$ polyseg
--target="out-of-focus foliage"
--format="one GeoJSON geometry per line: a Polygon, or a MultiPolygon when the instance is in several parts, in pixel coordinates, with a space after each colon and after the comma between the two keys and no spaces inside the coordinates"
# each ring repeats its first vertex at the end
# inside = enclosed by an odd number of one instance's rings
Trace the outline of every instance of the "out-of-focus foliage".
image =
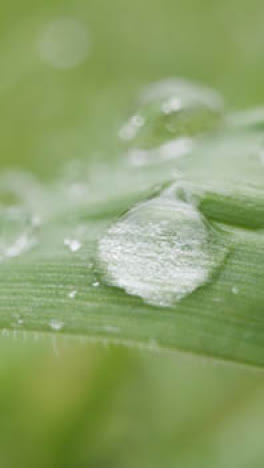
{"type": "Polygon", "coordinates": [[[263,375],[260,373],[182,355],[159,354],[118,348],[107,346],[103,348],[96,345],[65,343],[58,339],[57,343],[46,337],[34,342],[28,334],[24,343],[13,341],[11,335],[3,340],[1,346],[0,392],[1,424],[3,430],[0,441],[0,461],[3,466],[47,467],[54,466],[59,468],[96,466],[131,467],[195,467],[214,466],[218,468],[249,466],[260,466],[263,460],[262,431],[264,402],[263,397],[263,375]]]}

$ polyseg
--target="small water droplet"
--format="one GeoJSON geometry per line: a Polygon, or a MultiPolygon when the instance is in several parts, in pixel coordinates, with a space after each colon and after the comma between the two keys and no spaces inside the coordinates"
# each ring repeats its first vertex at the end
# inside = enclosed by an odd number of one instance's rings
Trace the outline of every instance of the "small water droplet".
{"type": "Polygon", "coordinates": [[[75,239],[64,238],[64,245],[69,248],[70,251],[73,252],[77,252],[82,246],[81,242],[79,240],[75,239]]]}
{"type": "Polygon", "coordinates": [[[211,269],[215,266],[216,261],[209,244],[209,232],[207,223],[197,208],[190,203],[172,197],[160,196],[137,205],[110,227],[104,237],[98,243],[98,259],[106,281],[111,284],[124,289],[127,293],[139,296],[149,303],[154,305],[169,306],[189,294],[208,280],[211,269]]]}
{"type": "Polygon", "coordinates": [[[238,287],[234,286],[232,288],[232,293],[236,295],[240,292],[239,291],[238,287]]]}
{"type": "Polygon", "coordinates": [[[56,331],[60,331],[64,326],[64,323],[56,319],[52,319],[49,323],[49,325],[52,329],[56,331]]]}
{"type": "Polygon", "coordinates": [[[23,325],[24,324],[24,320],[20,318],[17,320],[17,324],[19,325],[23,325]]]}
{"type": "Polygon", "coordinates": [[[40,33],[37,42],[37,47],[41,60],[49,65],[59,69],[69,69],[77,66],[84,62],[88,55],[90,47],[90,37],[84,25],[72,18],[61,17],[54,20],[47,24],[40,33]]]}
{"type": "Polygon", "coordinates": [[[77,290],[73,290],[69,292],[68,297],[72,299],[74,299],[75,298],[77,294],[77,290]]]}
{"type": "Polygon", "coordinates": [[[29,250],[36,245],[36,240],[34,228],[35,227],[32,223],[32,218],[30,214],[21,207],[13,206],[9,207],[0,207],[0,261],[10,258],[16,257],[29,250]]]}
{"type": "Polygon", "coordinates": [[[193,83],[187,80],[177,79],[169,79],[147,86],[142,92],[139,106],[137,111],[122,127],[119,133],[120,138],[125,141],[130,142],[137,148],[152,148],[160,145],[165,142],[179,138],[186,137],[193,137],[216,129],[222,124],[223,112],[223,102],[219,94],[212,90],[193,83]]]}
{"type": "Polygon", "coordinates": [[[94,281],[92,284],[93,287],[99,287],[100,286],[100,282],[98,281],[94,281]]]}

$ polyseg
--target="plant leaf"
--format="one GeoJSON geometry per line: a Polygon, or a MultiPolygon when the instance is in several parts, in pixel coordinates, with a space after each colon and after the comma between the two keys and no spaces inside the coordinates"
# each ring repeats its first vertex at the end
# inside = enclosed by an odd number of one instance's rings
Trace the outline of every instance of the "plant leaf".
{"type": "Polygon", "coordinates": [[[246,136],[236,135],[215,137],[184,158],[138,168],[133,167],[120,158],[111,164],[94,166],[88,163],[82,163],[78,176],[89,189],[86,195],[76,199],[66,193],[73,186],[65,177],[38,191],[30,199],[43,221],[39,229],[37,245],[31,250],[0,264],[0,325],[3,329],[10,328],[90,336],[126,343],[139,344],[160,348],[178,349],[260,366],[264,365],[263,331],[264,271],[264,238],[261,230],[262,224],[264,170],[261,166],[257,145],[259,135],[250,134],[246,136]],[[227,254],[208,282],[170,307],[152,306],[143,302],[140,297],[129,295],[122,290],[105,284],[97,268],[97,243],[106,230],[123,212],[148,196],[159,192],[161,187],[171,180],[172,170],[175,175],[174,179],[189,191],[208,222],[218,223],[221,247],[227,254]],[[75,251],[67,247],[69,239],[77,240],[80,248],[75,251]],[[61,325],[53,327],[54,321],[61,325]]]}

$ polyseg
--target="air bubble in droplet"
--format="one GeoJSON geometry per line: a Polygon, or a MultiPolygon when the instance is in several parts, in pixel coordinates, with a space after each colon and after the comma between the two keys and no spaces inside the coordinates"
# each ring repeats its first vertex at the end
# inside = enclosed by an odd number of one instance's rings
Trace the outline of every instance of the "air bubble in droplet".
{"type": "Polygon", "coordinates": [[[64,327],[64,323],[63,322],[56,319],[52,319],[49,323],[49,325],[52,330],[59,331],[64,327]]]}
{"type": "Polygon", "coordinates": [[[206,222],[196,207],[189,203],[178,199],[162,196],[142,203],[136,206],[109,228],[104,237],[98,243],[98,259],[106,282],[124,289],[129,294],[139,296],[149,303],[154,305],[169,306],[192,292],[207,281],[215,260],[209,244],[209,233],[206,222]]]}

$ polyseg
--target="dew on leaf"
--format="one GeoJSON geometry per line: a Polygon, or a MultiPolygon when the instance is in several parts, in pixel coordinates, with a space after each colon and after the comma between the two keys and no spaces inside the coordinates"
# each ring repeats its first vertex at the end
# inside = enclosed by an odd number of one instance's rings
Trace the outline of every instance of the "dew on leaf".
{"type": "Polygon", "coordinates": [[[56,319],[52,319],[49,323],[49,325],[52,330],[59,331],[64,327],[64,323],[63,322],[56,319]]]}
{"type": "Polygon", "coordinates": [[[232,292],[235,296],[236,295],[239,293],[239,290],[237,286],[233,286],[232,288],[232,292]]]}
{"type": "Polygon", "coordinates": [[[223,103],[222,99],[218,93],[212,90],[182,79],[167,79],[147,86],[143,91],[140,97],[138,107],[136,111],[121,128],[119,132],[119,137],[123,140],[138,148],[152,148],[158,146],[167,141],[183,137],[194,137],[216,129],[222,124],[223,114],[223,103]]]}
{"type": "Polygon", "coordinates": [[[211,270],[216,265],[217,261],[210,244],[209,232],[207,223],[197,208],[190,203],[171,196],[160,196],[137,205],[129,211],[110,227],[98,243],[98,262],[102,270],[103,277],[107,283],[124,289],[129,294],[139,296],[148,303],[156,305],[169,306],[186,296],[205,283],[209,278],[211,270]]]}
{"type": "Polygon", "coordinates": [[[77,294],[77,290],[73,290],[68,293],[68,297],[71,299],[74,299],[75,298],[77,294]]]}
{"type": "Polygon", "coordinates": [[[73,239],[65,238],[64,241],[64,245],[72,252],[77,252],[82,246],[81,242],[77,239],[73,239]]]}
{"type": "Polygon", "coordinates": [[[0,261],[10,258],[16,257],[29,250],[36,245],[36,233],[34,224],[32,220],[32,217],[27,211],[20,207],[15,206],[7,207],[0,207],[0,261]]]}

